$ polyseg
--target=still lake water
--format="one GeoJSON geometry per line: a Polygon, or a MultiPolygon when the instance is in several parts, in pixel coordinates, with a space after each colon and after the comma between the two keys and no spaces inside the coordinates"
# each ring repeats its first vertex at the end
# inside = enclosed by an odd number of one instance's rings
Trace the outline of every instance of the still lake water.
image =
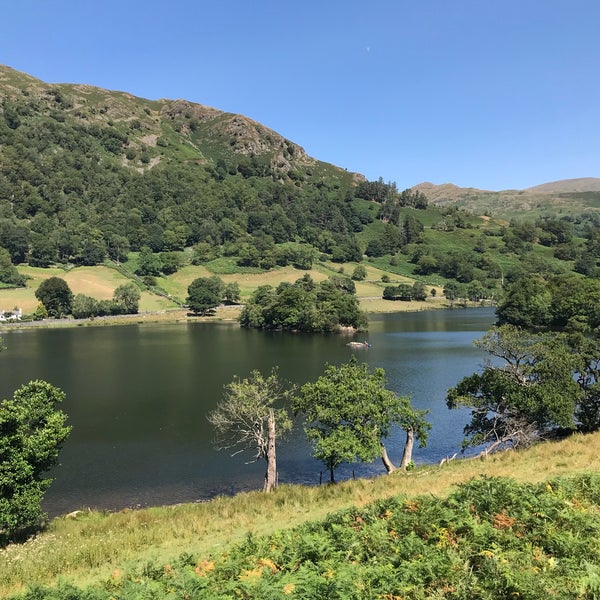
{"type": "MultiPolygon", "coordinates": [[[[246,465],[244,457],[213,450],[213,435],[206,417],[222,396],[223,386],[236,376],[245,377],[255,368],[266,374],[277,364],[281,377],[299,384],[318,378],[327,363],[339,365],[355,354],[360,362],[385,369],[389,388],[400,394],[411,394],[415,407],[427,409],[433,426],[427,447],[414,452],[415,463],[435,462],[460,450],[463,427],[469,417],[468,411],[449,411],[444,403],[446,390],[481,366],[484,355],[471,344],[495,322],[493,309],[470,309],[377,315],[370,319],[368,332],[355,339],[370,341],[372,348],[353,350],[346,346],[347,337],[264,332],[241,329],[235,324],[204,323],[26,330],[10,330],[1,334],[8,349],[0,358],[0,398],[8,397],[24,382],[41,378],[63,389],[68,396],[61,409],[68,413],[73,430],[61,453],[60,465],[53,473],[56,479],[45,497],[44,507],[52,516],[88,506],[105,509],[155,505],[199,500],[263,486],[264,463],[246,465]]],[[[322,465],[312,459],[300,424],[289,438],[278,446],[279,482],[318,483],[322,465]]],[[[337,472],[337,479],[383,473],[381,460],[369,465],[346,466],[337,472]]],[[[398,430],[388,441],[388,452],[395,463],[399,460],[405,436],[398,430]]]]}

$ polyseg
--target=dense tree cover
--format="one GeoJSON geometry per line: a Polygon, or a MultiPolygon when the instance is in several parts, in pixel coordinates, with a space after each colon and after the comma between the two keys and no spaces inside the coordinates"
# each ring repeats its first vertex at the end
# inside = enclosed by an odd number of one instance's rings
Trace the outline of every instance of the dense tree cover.
{"type": "Polygon", "coordinates": [[[358,300],[354,292],[354,283],[350,278],[336,277],[316,284],[308,274],[292,283],[283,282],[276,289],[269,285],[260,286],[246,303],[240,316],[241,326],[263,329],[280,329],[310,332],[328,332],[337,330],[341,327],[363,328],[366,324],[366,320],[359,308],[358,300]]]}
{"type": "Polygon", "coordinates": [[[151,248],[147,246],[143,246],[140,251],[138,258],[138,266],[134,273],[141,276],[150,276],[169,275],[178,271],[180,267],[184,264],[183,252],[174,251],[154,253],[151,248]]]}
{"type": "Polygon", "coordinates": [[[395,467],[388,457],[383,440],[389,436],[394,425],[399,425],[407,434],[401,468],[405,469],[411,460],[412,450],[415,436],[423,446],[427,439],[427,433],[430,426],[425,419],[425,412],[413,408],[408,397],[401,397],[386,388],[385,371],[379,368],[372,372],[366,363],[359,365],[354,358],[349,362],[338,367],[329,365],[316,382],[306,383],[294,399],[293,406],[295,413],[303,413],[306,436],[313,447],[313,456],[322,461],[330,475],[330,482],[334,482],[334,471],[341,463],[370,462],[380,455],[388,472],[393,471],[395,467]]]}
{"type": "Polygon", "coordinates": [[[569,354],[569,361],[575,361],[575,367],[571,369],[571,377],[579,386],[573,418],[578,428],[584,431],[596,431],[600,425],[600,280],[570,275],[523,277],[515,280],[508,286],[504,297],[497,308],[499,322],[540,331],[540,338],[549,337],[562,346],[561,352],[569,354]]]}
{"type": "MultiPolygon", "coordinates": [[[[154,147],[140,147],[143,129],[153,127],[144,115],[134,119],[115,114],[105,119],[106,106],[86,106],[89,98],[81,99],[73,89],[47,88],[5,98],[0,113],[0,245],[9,251],[13,265],[26,261],[36,266],[47,266],[56,261],[87,265],[97,264],[108,258],[121,263],[130,251],[145,251],[139,266],[139,275],[168,274],[178,267],[176,256],[164,256],[194,245],[199,251],[197,258],[227,254],[239,257],[240,265],[267,267],[290,264],[309,269],[318,251],[336,262],[361,261],[364,249],[355,235],[373,220],[374,211],[368,210],[361,198],[381,204],[378,216],[400,232],[403,244],[413,242],[418,234],[411,219],[400,222],[400,207],[427,208],[424,194],[408,190],[398,193],[394,184],[380,181],[356,183],[349,173],[304,157],[288,142],[282,156],[293,168],[282,170],[272,155],[273,136],[268,134],[259,155],[237,148],[235,138],[215,140],[193,117],[193,106],[164,109],[160,116],[163,134],[154,147]],[[191,143],[189,147],[202,148],[197,161],[181,160],[177,147],[191,143]],[[279,247],[288,243],[298,244],[294,247],[279,247]]],[[[141,109],[132,98],[129,110],[134,114],[141,109]]],[[[386,250],[398,250],[393,234],[386,250]]]]}
{"type": "Polygon", "coordinates": [[[71,429],[66,424],[67,416],[56,407],[64,398],[64,392],[44,381],[33,381],[17,389],[12,399],[0,401],[0,546],[39,526],[44,516],[41,509],[41,501],[52,480],[44,475],[56,463],[59,451],[71,429]]]}
{"type": "MultiPolygon", "coordinates": [[[[240,266],[266,269],[290,264],[306,270],[318,259],[361,262],[365,253],[370,259],[414,264],[414,274],[426,277],[435,275],[464,284],[478,281],[487,298],[495,295],[503,283],[524,273],[567,272],[573,270],[596,279],[600,274],[600,220],[592,210],[576,217],[547,215],[529,222],[514,219],[506,226],[488,226],[454,205],[431,210],[423,193],[415,189],[398,192],[395,182],[359,180],[347,172],[305,157],[295,145],[283,139],[277,147],[274,133],[261,130],[251,152],[233,135],[212,129],[191,103],[151,103],[119,97],[120,110],[113,110],[110,92],[102,101],[80,96],[74,88],[44,86],[19,92],[16,88],[0,89],[0,247],[8,251],[13,266],[26,261],[41,268],[56,262],[93,265],[108,259],[123,263],[130,251],[139,252],[138,275],[151,276],[174,273],[189,256],[196,265],[221,256],[234,256],[240,266]],[[181,252],[192,247],[191,256],[181,252]]],[[[0,280],[17,286],[14,270],[9,278],[0,270],[0,280]]]]}
{"type": "MultiPolygon", "coordinates": [[[[304,242],[337,260],[361,260],[362,253],[355,236],[373,216],[355,204],[351,176],[326,165],[332,177],[316,176],[304,162],[286,178],[272,167],[269,157],[230,153],[226,162],[198,161],[177,160],[169,146],[158,145],[147,151],[157,160],[152,168],[134,168],[138,134],[129,121],[108,123],[91,115],[77,115],[72,106],[77,100],[58,106],[53,93],[39,97],[25,96],[0,112],[0,245],[9,251],[13,264],[27,260],[38,266],[46,266],[57,260],[87,265],[100,263],[107,257],[121,262],[129,250],[138,251],[146,245],[153,253],[179,251],[194,244],[205,243],[219,252],[241,253],[246,244],[254,248],[254,239],[263,235],[277,244],[285,242],[304,242]],[[18,121],[13,119],[16,110],[18,121]]],[[[185,136],[169,119],[164,126],[172,129],[172,136],[185,136]]],[[[306,263],[307,256],[287,257],[290,262],[306,263]]],[[[131,111],[139,110],[132,102],[131,111]]],[[[223,140],[223,150],[230,146],[223,140]]]]}
{"type": "Polygon", "coordinates": [[[472,420],[465,428],[466,437],[464,447],[485,445],[487,452],[503,447],[527,446],[555,428],[575,429],[577,409],[585,395],[583,387],[576,380],[575,375],[582,366],[582,361],[565,339],[554,334],[533,334],[511,325],[492,328],[477,344],[495,360],[488,362],[483,371],[466,377],[455,387],[448,391],[447,402],[450,409],[465,406],[472,409],[472,420]]]}
{"type": "Polygon", "coordinates": [[[208,417],[216,432],[216,444],[219,449],[231,449],[235,454],[248,451],[253,457],[253,462],[263,459],[267,462],[263,491],[269,492],[277,487],[276,442],[280,439],[291,429],[292,423],[286,408],[280,405],[288,402],[294,388],[286,390],[275,369],[266,378],[258,371],[253,371],[249,378],[240,379],[236,377],[233,381],[225,386],[224,397],[208,417]]]}
{"type": "Polygon", "coordinates": [[[396,300],[409,301],[413,300],[420,301],[426,301],[428,294],[424,284],[419,281],[415,281],[412,285],[405,283],[398,284],[397,286],[385,286],[383,293],[383,299],[390,300],[396,300]]]}
{"type": "Polygon", "coordinates": [[[137,314],[139,307],[139,303],[141,296],[139,288],[134,283],[127,283],[119,286],[114,291],[112,300],[97,300],[81,293],[77,294],[74,298],[72,304],[72,316],[77,319],[94,317],[127,314],[137,314]]]}
{"type": "Polygon", "coordinates": [[[519,277],[507,286],[503,297],[497,306],[497,314],[500,323],[512,324],[524,327],[551,328],[565,328],[569,330],[580,330],[597,333],[600,326],[600,280],[580,277],[574,275],[538,276],[519,277]]]}
{"type": "Polygon", "coordinates": [[[200,277],[192,281],[188,288],[188,296],[186,302],[192,312],[196,314],[203,315],[211,313],[221,302],[224,296],[225,286],[222,280],[215,275],[210,277],[200,277]]]}
{"type": "Polygon", "coordinates": [[[38,288],[35,293],[36,298],[42,303],[47,311],[49,316],[59,318],[72,313],[73,294],[67,282],[61,278],[54,276],[43,281],[38,288]]]}
{"type": "Polygon", "coordinates": [[[42,282],[34,294],[41,303],[33,314],[35,321],[49,316],[58,318],[70,315],[77,319],[111,315],[134,314],[138,312],[141,295],[138,286],[133,283],[122,284],[115,289],[112,300],[99,300],[81,293],[74,296],[66,281],[58,277],[50,277],[42,282]]]}
{"type": "MultiPolygon", "coordinates": [[[[497,308],[499,326],[491,329],[478,344],[493,358],[482,371],[465,378],[455,387],[448,391],[448,407],[466,406],[472,408],[472,419],[465,429],[467,437],[464,445],[485,445],[487,451],[500,447],[525,445],[555,430],[596,431],[600,425],[600,280],[589,277],[585,278],[574,274],[555,274],[542,272],[537,274],[518,275],[507,283],[497,308]]],[[[563,243],[571,230],[548,220],[543,220],[544,231],[554,231],[558,244],[563,243]]],[[[457,284],[449,282],[444,289],[447,299],[457,299],[457,284]]],[[[535,229],[521,227],[521,236],[526,239],[537,234],[535,229]]]]}
{"type": "Polygon", "coordinates": [[[8,286],[13,286],[20,287],[25,286],[25,279],[17,270],[13,264],[9,252],[5,249],[0,247],[0,284],[5,284],[8,286]]]}
{"type": "Polygon", "coordinates": [[[356,191],[356,196],[360,198],[381,204],[378,217],[385,221],[399,226],[400,214],[400,208],[405,207],[410,207],[419,209],[423,209],[427,208],[428,202],[426,196],[418,190],[406,189],[399,194],[395,182],[384,183],[382,177],[376,181],[364,181],[359,184],[356,191]]]}

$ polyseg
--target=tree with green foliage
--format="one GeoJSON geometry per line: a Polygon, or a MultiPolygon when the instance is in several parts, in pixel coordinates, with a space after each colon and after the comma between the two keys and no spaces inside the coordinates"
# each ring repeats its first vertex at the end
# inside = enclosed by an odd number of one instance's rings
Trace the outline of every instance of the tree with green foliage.
{"type": "Polygon", "coordinates": [[[422,236],[424,229],[422,222],[413,215],[407,214],[403,220],[401,228],[403,240],[403,245],[419,242],[422,240],[422,236]]]}
{"type": "Polygon", "coordinates": [[[600,339],[596,336],[592,337],[585,332],[580,331],[571,333],[567,337],[567,346],[577,362],[577,366],[573,375],[580,387],[581,393],[574,415],[579,430],[586,433],[600,430],[600,339]]]}
{"type": "Polygon", "coordinates": [[[108,237],[106,245],[109,258],[117,263],[126,262],[128,257],[128,253],[130,250],[130,245],[129,241],[125,236],[117,234],[108,235],[108,237]]]}
{"type": "Polygon", "coordinates": [[[34,234],[31,239],[31,247],[28,261],[31,266],[46,268],[56,261],[57,257],[57,250],[52,240],[45,236],[40,234],[34,234]]]}
{"type": "Polygon", "coordinates": [[[43,303],[39,302],[37,306],[32,315],[34,321],[39,321],[48,318],[48,313],[43,303]]]}
{"type": "Polygon", "coordinates": [[[47,311],[49,316],[58,318],[72,313],[73,294],[65,279],[54,276],[43,281],[35,292],[35,297],[43,304],[47,311]]]}
{"type": "Polygon", "coordinates": [[[153,252],[149,246],[143,246],[140,250],[138,261],[138,266],[135,272],[137,275],[144,276],[159,276],[162,270],[163,264],[160,255],[153,252]]]}
{"type": "Polygon", "coordinates": [[[228,304],[238,304],[240,301],[241,295],[239,284],[236,282],[231,282],[226,284],[224,289],[223,296],[224,301],[228,304]]]}
{"type": "Polygon", "coordinates": [[[17,224],[9,221],[4,221],[0,226],[0,246],[4,247],[10,254],[11,260],[14,265],[25,262],[27,254],[29,250],[29,230],[26,226],[17,224]]]}
{"type": "Polygon", "coordinates": [[[0,248],[0,283],[20,287],[25,287],[25,278],[20,274],[12,263],[9,251],[1,247],[0,248]]]}
{"type": "Polygon", "coordinates": [[[72,305],[72,314],[75,319],[82,319],[94,317],[98,315],[99,311],[98,301],[95,299],[82,293],[77,293],[74,298],[72,305]]]}
{"type": "Polygon", "coordinates": [[[382,298],[386,300],[396,300],[397,298],[397,286],[385,286],[383,291],[382,298]]]}
{"type": "Polygon", "coordinates": [[[466,290],[467,298],[473,302],[479,302],[486,297],[487,293],[482,283],[478,280],[475,280],[466,285],[466,290]]]}
{"type": "Polygon", "coordinates": [[[413,299],[413,286],[407,283],[399,283],[396,287],[395,299],[403,301],[409,301],[413,299]]]}
{"type": "Polygon", "coordinates": [[[428,294],[425,285],[419,281],[414,281],[412,288],[412,299],[418,301],[427,301],[428,294]]]}
{"type": "Polygon", "coordinates": [[[210,261],[216,258],[219,254],[219,249],[216,247],[206,242],[198,242],[193,246],[192,251],[192,257],[191,261],[193,265],[199,265],[210,261]]]}
{"type": "Polygon", "coordinates": [[[196,278],[188,287],[188,296],[186,301],[189,307],[194,314],[205,315],[213,311],[221,303],[224,287],[222,280],[215,275],[210,277],[204,277],[196,278]]]}
{"type": "Polygon", "coordinates": [[[367,271],[366,268],[362,265],[357,265],[354,270],[351,277],[353,281],[364,281],[367,275],[367,271]]]}
{"type": "Polygon", "coordinates": [[[443,293],[445,298],[450,301],[452,307],[454,302],[460,298],[461,290],[461,286],[457,283],[453,281],[449,281],[443,288],[443,293]]]}
{"type": "Polygon", "coordinates": [[[104,260],[107,254],[107,246],[102,233],[99,229],[86,227],[82,232],[82,240],[79,251],[74,259],[76,263],[86,266],[91,266],[101,264],[104,260]]]}
{"type": "Polygon", "coordinates": [[[578,357],[573,354],[563,340],[552,334],[533,334],[512,325],[493,327],[476,345],[491,355],[493,361],[488,362],[482,372],[465,377],[457,386],[447,391],[447,404],[449,408],[467,407],[471,409],[471,422],[466,425],[464,447],[483,445],[485,454],[501,448],[527,446],[555,428],[575,429],[574,415],[581,398],[581,389],[575,380],[574,375],[580,365],[578,357]]]}
{"type": "Polygon", "coordinates": [[[575,275],[549,275],[545,277],[532,275],[518,277],[507,285],[504,296],[498,304],[497,311],[499,323],[532,328],[554,328],[579,330],[583,327],[589,332],[594,332],[600,325],[600,281],[575,275]]]}
{"type": "Polygon", "coordinates": [[[553,298],[546,281],[542,277],[533,275],[526,275],[519,278],[509,285],[496,310],[499,322],[525,327],[548,325],[551,319],[550,305],[553,298]]]}
{"type": "Polygon", "coordinates": [[[166,275],[172,274],[176,272],[180,269],[183,264],[183,256],[181,252],[172,251],[168,252],[163,252],[160,254],[161,268],[161,272],[166,275]]]}
{"type": "Polygon", "coordinates": [[[219,449],[233,449],[235,454],[249,451],[253,456],[253,462],[263,459],[267,462],[263,491],[269,492],[277,487],[276,441],[291,430],[292,423],[285,405],[289,402],[293,390],[284,388],[275,368],[266,379],[259,371],[253,371],[249,378],[240,379],[236,377],[225,388],[224,397],[208,417],[216,432],[216,444],[219,449]]]}
{"type": "Polygon", "coordinates": [[[246,303],[240,315],[241,326],[265,329],[279,329],[312,332],[331,332],[343,327],[365,328],[366,320],[360,310],[358,300],[354,292],[354,282],[348,278],[336,276],[316,284],[308,274],[293,283],[283,282],[275,289],[271,286],[260,286],[246,303]]]}
{"type": "Polygon", "coordinates": [[[39,526],[44,516],[41,509],[41,500],[53,480],[44,474],[56,464],[59,452],[71,429],[66,423],[67,416],[56,407],[65,398],[62,391],[46,382],[37,380],[22,386],[14,394],[12,399],[0,401],[0,546],[29,532],[39,526]]]}
{"type": "Polygon", "coordinates": [[[435,257],[431,255],[425,254],[418,257],[416,267],[414,273],[420,275],[429,275],[437,271],[438,267],[437,261],[435,257]]]}
{"type": "Polygon", "coordinates": [[[335,483],[334,472],[342,463],[370,462],[380,455],[387,471],[391,472],[396,468],[389,458],[383,440],[389,436],[394,425],[398,425],[406,431],[407,436],[400,468],[405,469],[411,460],[415,436],[423,447],[430,427],[425,418],[426,411],[415,410],[407,396],[397,396],[393,391],[385,389],[386,381],[384,369],[378,368],[372,373],[366,363],[359,365],[354,357],[349,362],[338,367],[328,365],[316,382],[305,383],[293,401],[294,413],[303,413],[305,420],[304,426],[307,437],[313,448],[313,456],[322,461],[330,474],[330,482],[335,483]]]}
{"type": "MultiPolygon", "coordinates": [[[[558,275],[549,278],[547,284],[551,297],[550,311],[551,315],[551,327],[580,330],[584,328],[589,333],[600,334],[600,284],[600,280],[582,277],[574,275],[558,275]]],[[[537,326],[543,324],[538,322],[537,326]]]]}
{"type": "Polygon", "coordinates": [[[137,314],[139,307],[139,302],[141,298],[141,294],[139,289],[134,283],[125,283],[116,288],[113,294],[113,301],[118,305],[123,307],[123,313],[128,314],[137,314]]]}

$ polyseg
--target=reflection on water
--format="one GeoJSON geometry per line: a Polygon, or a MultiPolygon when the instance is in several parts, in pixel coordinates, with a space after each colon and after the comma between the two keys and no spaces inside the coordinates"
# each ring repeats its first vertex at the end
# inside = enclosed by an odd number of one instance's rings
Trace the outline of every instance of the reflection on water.
{"type": "MultiPolygon", "coordinates": [[[[65,390],[67,397],[64,408],[74,429],[61,454],[61,464],[55,473],[56,479],[45,499],[45,507],[52,515],[86,506],[112,509],[206,499],[217,494],[262,487],[263,464],[246,465],[241,456],[231,457],[212,448],[212,432],[205,416],[222,396],[223,386],[235,376],[246,377],[253,368],[267,373],[276,365],[282,377],[300,385],[321,375],[325,364],[342,364],[354,353],[359,360],[385,369],[389,387],[400,394],[410,394],[416,407],[428,409],[433,424],[427,449],[415,449],[415,462],[435,462],[458,451],[468,412],[447,410],[444,399],[446,390],[480,367],[483,356],[472,344],[495,320],[490,308],[379,315],[370,320],[369,331],[355,339],[368,339],[372,348],[352,350],[345,345],[348,337],[274,333],[243,330],[232,324],[153,325],[7,332],[3,336],[8,349],[0,359],[0,393],[7,398],[22,382],[42,378],[65,390]]],[[[279,478],[286,482],[317,483],[322,466],[312,459],[300,425],[279,448],[279,478]]],[[[339,478],[384,472],[379,460],[371,465],[346,466],[339,471],[339,478]]],[[[398,460],[403,444],[402,432],[396,431],[387,444],[392,458],[398,460]]]]}

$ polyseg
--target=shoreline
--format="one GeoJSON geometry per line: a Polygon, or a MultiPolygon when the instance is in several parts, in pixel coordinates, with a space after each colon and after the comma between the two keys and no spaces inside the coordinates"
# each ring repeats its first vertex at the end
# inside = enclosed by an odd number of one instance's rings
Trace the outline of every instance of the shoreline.
{"type": "MultiPolygon", "coordinates": [[[[45,319],[38,321],[20,321],[0,324],[0,334],[13,330],[34,329],[38,328],[95,327],[153,324],[224,323],[237,323],[243,305],[225,305],[218,307],[214,315],[206,316],[192,316],[187,309],[168,309],[125,315],[118,315],[80,319],[69,318],[55,319],[45,319]]],[[[479,303],[469,303],[465,306],[452,305],[443,299],[420,302],[412,301],[408,302],[384,300],[380,298],[363,298],[361,302],[361,308],[368,316],[372,315],[458,309],[484,307],[479,303]]]]}
{"type": "Polygon", "coordinates": [[[143,324],[171,323],[216,322],[236,322],[240,310],[232,310],[229,306],[220,308],[215,315],[206,317],[194,316],[189,315],[186,309],[167,309],[160,311],[154,311],[125,315],[117,315],[101,317],[94,317],[83,319],[66,318],[58,319],[45,319],[38,321],[22,321],[4,324],[0,325],[0,333],[16,329],[55,328],[95,327],[143,324]]]}

